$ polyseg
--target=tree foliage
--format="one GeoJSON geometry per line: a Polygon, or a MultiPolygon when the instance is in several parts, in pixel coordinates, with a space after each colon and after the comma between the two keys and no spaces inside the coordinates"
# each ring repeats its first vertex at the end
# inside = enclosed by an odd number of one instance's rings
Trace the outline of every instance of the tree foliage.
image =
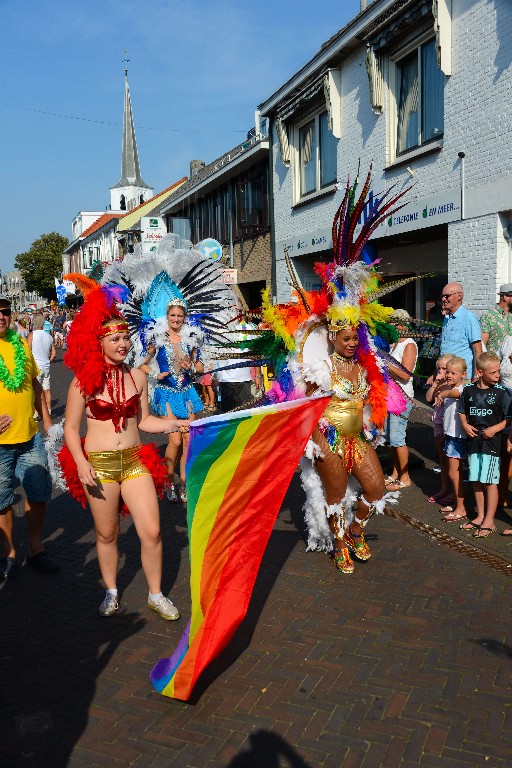
{"type": "Polygon", "coordinates": [[[59,277],[62,271],[62,253],[69,243],[67,238],[55,232],[42,235],[31,244],[30,248],[27,252],[18,254],[15,259],[15,267],[21,271],[27,291],[35,291],[49,301],[56,298],[55,291],[55,277],[59,277]]]}

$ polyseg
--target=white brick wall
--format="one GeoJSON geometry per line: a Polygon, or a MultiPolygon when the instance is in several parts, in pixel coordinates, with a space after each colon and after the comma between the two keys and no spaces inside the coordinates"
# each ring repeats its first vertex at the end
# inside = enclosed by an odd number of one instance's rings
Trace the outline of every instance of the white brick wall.
{"type": "MultiPolygon", "coordinates": [[[[408,164],[416,172],[414,193],[421,197],[460,187],[459,151],[465,151],[466,197],[466,220],[448,225],[448,271],[450,280],[460,279],[466,286],[466,303],[477,309],[483,309],[494,302],[496,285],[511,280],[510,249],[502,234],[503,223],[497,212],[512,210],[512,16],[512,0],[452,0],[452,74],[445,82],[445,124],[443,150],[412,159],[408,164]]],[[[341,138],[338,143],[338,179],[344,183],[348,174],[354,177],[359,157],[363,176],[372,161],[374,168],[374,188],[378,190],[397,182],[398,190],[411,180],[404,166],[384,171],[386,155],[386,127],[391,115],[387,102],[383,115],[377,116],[371,111],[365,61],[365,50],[362,44],[360,49],[344,60],[342,66],[341,138]]],[[[322,198],[305,206],[293,208],[292,169],[283,165],[279,156],[277,136],[273,133],[275,232],[276,242],[329,226],[342,195],[340,190],[334,197],[322,198]]],[[[286,272],[278,262],[278,298],[283,301],[289,294],[286,272]]],[[[409,247],[414,261],[414,248],[409,247]]]]}

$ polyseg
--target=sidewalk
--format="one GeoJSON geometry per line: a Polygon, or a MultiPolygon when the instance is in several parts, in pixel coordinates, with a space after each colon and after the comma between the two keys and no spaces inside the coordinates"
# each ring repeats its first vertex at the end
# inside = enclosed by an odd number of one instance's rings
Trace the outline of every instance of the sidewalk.
{"type": "MultiPolygon", "coordinates": [[[[190,704],[166,699],[153,691],[148,676],[155,662],[175,649],[190,615],[186,513],[182,505],[160,504],[165,555],[164,584],[183,614],[179,622],[165,622],[145,607],[146,587],[140,565],[138,541],[129,518],[122,523],[120,576],[121,610],[116,616],[102,620],[97,610],[102,598],[90,514],[59,493],[49,507],[46,531],[48,549],[62,562],[61,574],[44,577],[25,564],[15,580],[0,584],[1,630],[0,765],[4,768],[273,768],[509,768],[512,762],[510,681],[512,669],[510,550],[509,541],[495,535],[483,543],[444,527],[424,497],[435,489],[437,478],[430,468],[435,448],[429,430],[413,415],[411,426],[414,488],[404,492],[394,516],[375,517],[367,529],[373,557],[348,577],[337,572],[324,554],[306,552],[300,483],[295,474],[265,554],[246,619],[224,653],[203,675],[190,704]],[[467,554],[481,551],[488,560],[480,561],[467,554]]],[[[24,520],[16,518],[16,536],[22,561],[27,546],[24,520]]]]}

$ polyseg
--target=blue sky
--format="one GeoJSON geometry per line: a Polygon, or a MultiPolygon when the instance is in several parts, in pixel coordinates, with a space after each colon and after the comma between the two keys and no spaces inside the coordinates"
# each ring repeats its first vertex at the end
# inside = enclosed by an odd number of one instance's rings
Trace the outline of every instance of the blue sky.
{"type": "Polygon", "coordinates": [[[101,0],[0,0],[2,91],[0,95],[0,176],[3,188],[0,229],[0,270],[11,269],[16,254],[27,250],[37,236],[54,230],[70,238],[71,221],[79,210],[103,210],[109,205],[109,188],[120,179],[124,54],[127,50],[131,94],[143,179],[158,192],[189,173],[189,159],[213,160],[238,143],[253,124],[254,109],[315,54],[325,41],[359,12],[360,0],[262,0],[253,3],[245,0],[101,0]]]}

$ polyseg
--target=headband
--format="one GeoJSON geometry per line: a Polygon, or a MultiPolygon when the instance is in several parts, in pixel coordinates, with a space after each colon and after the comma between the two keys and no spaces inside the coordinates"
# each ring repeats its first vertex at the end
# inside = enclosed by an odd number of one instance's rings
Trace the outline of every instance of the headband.
{"type": "Polygon", "coordinates": [[[98,336],[98,339],[101,339],[111,335],[114,335],[118,333],[125,333],[129,332],[128,324],[124,321],[120,320],[114,324],[110,324],[102,329],[98,336]]]}

